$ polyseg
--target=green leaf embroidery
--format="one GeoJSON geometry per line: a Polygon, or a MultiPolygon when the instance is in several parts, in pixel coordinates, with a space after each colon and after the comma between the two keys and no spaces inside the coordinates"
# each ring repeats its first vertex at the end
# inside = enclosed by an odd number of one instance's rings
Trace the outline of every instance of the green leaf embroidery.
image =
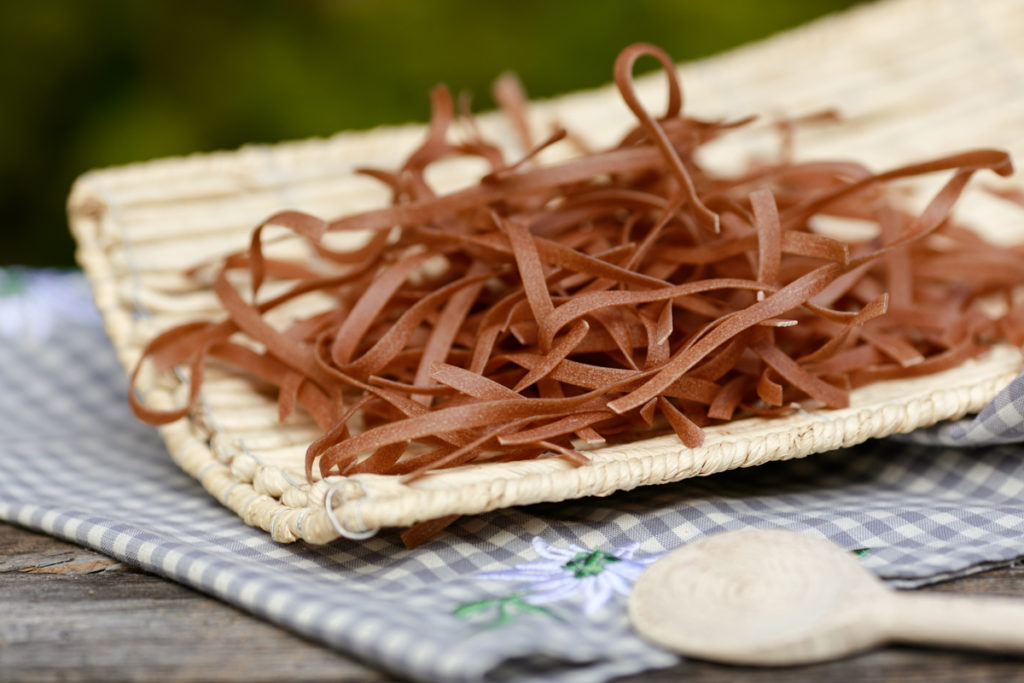
{"type": "Polygon", "coordinates": [[[0,297],[5,297],[20,294],[24,292],[26,288],[26,278],[16,270],[12,269],[0,269],[0,297]]]}
{"type": "Polygon", "coordinates": [[[453,610],[453,615],[460,618],[469,618],[475,615],[494,610],[495,616],[489,621],[482,625],[488,628],[505,626],[513,622],[522,613],[544,615],[556,619],[560,619],[557,615],[545,607],[526,602],[520,593],[515,593],[511,595],[466,603],[453,610]]]}
{"type": "Polygon", "coordinates": [[[621,559],[610,553],[600,550],[589,552],[581,552],[574,556],[572,560],[565,564],[564,568],[572,572],[576,578],[580,579],[601,574],[605,569],[607,564],[621,561],[621,559]]]}
{"type": "Polygon", "coordinates": [[[498,603],[500,599],[487,599],[468,603],[458,606],[453,612],[454,615],[461,618],[465,618],[477,613],[484,611],[498,603]]]}

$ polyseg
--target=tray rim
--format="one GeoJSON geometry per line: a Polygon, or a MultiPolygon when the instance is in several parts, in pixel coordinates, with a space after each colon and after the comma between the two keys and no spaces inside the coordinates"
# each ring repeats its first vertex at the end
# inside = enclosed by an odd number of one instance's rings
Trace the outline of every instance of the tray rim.
{"type": "MultiPolygon", "coordinates": [[[[298,501],[278,479],[288,477],[223,441],[197,418],[186,418],[160,429],[174,460],[219,500],[249,524],[263,528],[277,541],[329,542],[340,536],[361,537],[379,528],[399,526],[453,514],[476,514],[503,507],[597,495],[779,460],[800,457],[955,418],[980,409],[1021,371],[1020,353],[1010,347],[996,348],[985,358],[931,377],[877,384],[855,392],[849,409],[769,419],[754,418],[707,429],[708,442],[699,449],[685,449],[666,436],[630,444],[631,454],[616,446],[601,450],[595,463],[574,469],[554,458],[506,465],[473,466],[431,475],[409,485],[378,475],[332,477],[298,489],[306,498],[298,501]],[[865,403],[864,398],[886,386],[899,388],[892,396],[865,403]],[[459,483],[449,486],[444,478],[452,472],[459,483]],[[480,467],[487,467],[488,476],[476,476],[480,467]],[[908,390],[907,381],[920,385],[908,390]]],[[[337,155],[374,137],[419,135],[421,124],[337,134],[331,138],[247,146],[237,150],[192,155],[88,172],[77,180],[69,198],[69,220],[78,244],[77,257],[92,285],[98,307],[124,367],[132,367],[137,356],[140,321],[125,304],[119,284],[125,276],[110,259],[112,209],[117,206],[105,198],[108,183],[146,187],[189,176],[196,171],[229,173],[233,166],[270,156],[337,155]]],[[[871,4],[702,62],[708,66],[752,58],[767,46],[784,40],[814,43],[838,29],[839,19],[864,21],[882,9],[871,4]]],[[[537,105],[534,113],[541,118],[556,115],[564,103],[579,108],[609,92],[607,87],[593,91],[571,94],[537,105]]],[[[880,4],[906,12],[924,4],[919,0],[902,0],[880,4]]],[[[153,405],[173,405],[173,392],[154,393],[153,405]]]]}

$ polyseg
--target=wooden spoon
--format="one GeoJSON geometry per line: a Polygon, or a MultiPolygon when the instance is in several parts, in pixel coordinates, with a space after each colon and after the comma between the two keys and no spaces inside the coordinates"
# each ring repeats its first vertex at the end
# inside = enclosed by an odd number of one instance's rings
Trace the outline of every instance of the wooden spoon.
{"type": "Polygon", "coordinates": [[[780,666],[810,663],[841,657],[891,641],[947,648],[972,648],[1005,653],[1024,653],[1024,600],[931,593],[894,592],[859,564],[852,554],[826,541],[797,532],[777,529],[727,532],[701,539],[674,551],[650,566],[636,582],[629,604],[630,617],[637,632],[660,646],[692,657],[736,664],[780,666]]]}

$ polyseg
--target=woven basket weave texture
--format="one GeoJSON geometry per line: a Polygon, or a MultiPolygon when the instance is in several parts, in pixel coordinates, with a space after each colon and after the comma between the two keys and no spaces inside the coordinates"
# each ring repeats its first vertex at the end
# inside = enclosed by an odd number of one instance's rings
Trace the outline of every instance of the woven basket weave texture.
{"type": "MultiPolygon", "coordinates": [[[[503,507],[597,495],[834,449],[977,411],[1016,375],[1022,364],[1017,350],[999,347],[980,360],[936,376],[879,384],[854,392],[850,409],[749,420],[708,428],[705,446],[688,450],[670,436],[594,451],[592,464],[574,469],[557,459],[463,467],[432,474],[408,485],[391,476],[362,475],[307,484],[302,470],[305,447],[319,432],[300,416],[278,425],[275,399],[228,370],[211,370],[196,414],[161,429],[174,460],[247,523],[265,529],[278,541],[328,542],[340,536],[455,514],[472,514],[503,507]]],[[[843,113],[842,125],[809,127],[796,135],[800,158],[856,158],[880,169],[967,147],[1000,147],[1024,158],[1024,3],[1000,1],[889,0],[833,16],[751,46],[681,67],[687,110],[702,117],[801,114],[832,107],[843,113]]],[[[79,246],[78,254],[123,365],[133,367],[143,344],[163,328],[217,311],[214,295],[183,276],[183,269],[244,247],[253,226],[275,211],[291,207],[329,218],[386,204],[388,196],[377,182],[352,173],[357,166],[396,167],[423,137],[423,126],[409,125],[305,141],[163,160],[91,172],[78,179],[69,201],[70,222],[79,246]]],[[[633,121],[611,86],[540,103],[531,110],[532,123],[541,131],[557,120],[597,146],[613,144],[633,121]]],[[[996,242],[1024,242],[1024,221],[1015,209],[978,191],[964,196],[957,214],[996,242]]],[[[707,161],[713,166],[733,169],[755,155],[771,155],[779,144],[769,124],[714,142],[707,161]]],[[[455,162],[438,169],[431,179],[442,191],[474,183],[480,168],[455,162]]],[[[146,383],[146,402],[155,407],[180,406],[184,385],[172,379],[146,383]]],[[[639,79],[638,92],[654,111],[664,106],[663,79],[656,75],[639,79]]],[[[486,132],[514,150],[514,134],[497,115],[484,115],[480,122],[486,132]]],[[[941,177],[917,183],[922,191],[935,188],[941,177]]]]}

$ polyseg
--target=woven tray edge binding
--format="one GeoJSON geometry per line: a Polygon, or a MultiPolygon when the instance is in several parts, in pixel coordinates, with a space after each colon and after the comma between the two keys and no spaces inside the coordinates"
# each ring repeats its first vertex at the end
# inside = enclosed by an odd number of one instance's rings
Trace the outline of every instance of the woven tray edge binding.
{"type": "MultiPolygon", "coordinates": [[[[302,540],[315,544],[327,543],[347,533],[356,536],[384,527],[407,526],[419,521],[455,514],[477,514],[508,506],[607,495],[619,490],[674,481],[777,460],[801,457],[956,418],[980,409],[1016,376],[1022,364],[1016,349],[1004,347],[987,360],[916,380],[928,386],[909,399],[904,391],[893,395],[883,409],[859,404],[856,391],[851,409],[763,421],[765,432],[720,440],[694,451],[662,438],[630,445],[634,452],[574,469],[555,459],[539,460],[527,466],[538,470],[524,475],[514,464],[503,477],[502,465],[486,465],[486,477],[448,489],[398,485],[394,478],[365,475],[332,478],[311,487],[305,507],[289,506],[255,488],[252,481],[238,477],[231,468],[231,455],[211,446],[212,433],[189,418],[160,428],[173,459],[216,499],[239,515],[247,524],[264,529],[278,542],[302,540]],[[949,386],[949,376],[970,375],[971,386],[949,386]],[[988,375],[983,383],[975,381],[979,365],[988,375]]],[[[79,243],[79,259],[87,271],[109,332],[126,366],[137,354],[126,347],[130,338],[131,316],[117,304],[116,280],[95,239],[95,214],[72,210],[72,225],[79,243]]],[[[433,475],[435,483],[445,474],[433,475]]],[[[876,394],[882,384],[870,388],[876,394]]],[[[168,394],[162,400],[174,402],[168,394]]]]}
{"type": "MultiPolygon", "coordinates": [[[[335,479],[310,487],[306,506],[289,506],[253,487],[254,477],[242,477],[231,467],[233,455],[210,445],[211,434],[194,420],[182,420],[161,429],[174,459],[215,497],[250,524],[265,529],[278,541],[304,540],[322,544],[340,536],[339,528],[354,533],[386,526],[400,526],[442,515],[478,513],[513,504],[560,500],[585,495],[606,495],[616,490],[669,481],[780,459],[802,456],[963,415],[984,406],[1018,372],[1019,360],[1009,361],[989,382],[957,390],[941,388],[916,401],[904,401],[881,412],[810,423],[799,440],[773,433],[765,436],[760,446],[755,438],[719,443],[713,458],[695,466],[693,452],[687,456],[679,446],[575,469],[553,460],[539,463],[540,471],[503,478],[496,469],[486,481],[477,481],[456,489],[403,487],[371,477],[335,479]]],[[[95,297],[123,365],[131,368],[138,354],[138,331],[135,319],[119,300],[118,281],[126,274],[116,273],[104,249],[111,238],[103,223],[108,220],[98,188],[107,177],[149,182],[168,172],[230,163],[236,156],[260,150],[263,146],[247,146],[236,152],[218,152],[89,172],[78,180],[69,199],[69,215],[79,246],[78,257],[93,286],[95,297]]],[[[385,134],[398,129],[378,129],[364,133],[347,133],[327,139],[284,143],[280,149],[298,152],[364,135],[385,134]]],[[[868,6],[848,15],[848,19],[866,20],[873,7],[868,6]]],[[[917,3],[904,0],[886,5],[905,11],[917,3]]],[[[754,45],[712,59],[735,59],[754,45]]],[[[810,37],[804,28],[788,33],[786,39],[810,37]]],[[[823,23],[814,25],[819,39],[823,23]]],[[[582,97],[578,92],[565,99],[582,97]]],[[[828,30],[837,30],[834,20],[828,30]]]]}

